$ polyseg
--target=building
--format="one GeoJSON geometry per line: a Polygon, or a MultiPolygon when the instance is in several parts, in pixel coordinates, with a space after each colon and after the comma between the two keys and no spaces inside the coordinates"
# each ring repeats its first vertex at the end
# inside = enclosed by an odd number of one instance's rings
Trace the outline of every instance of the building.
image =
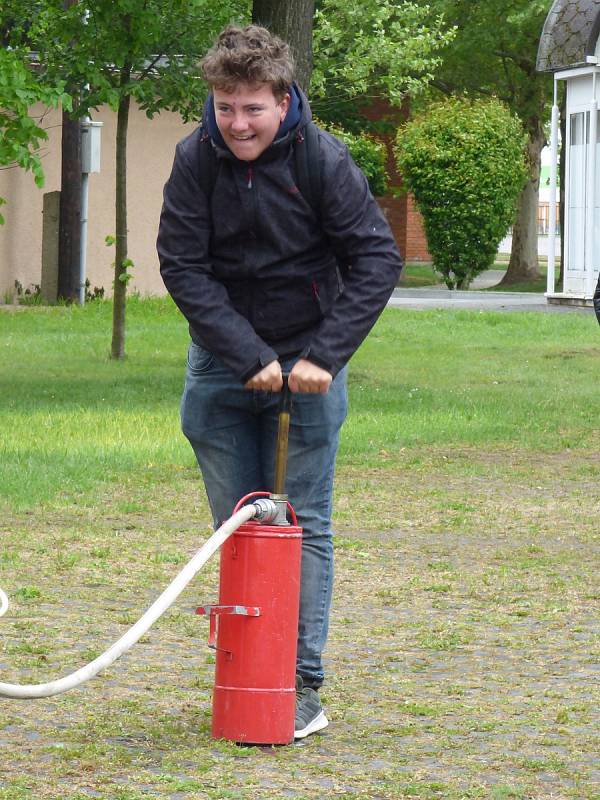
{"type": "Polygon", "coordinates": [[[554,207],[551,196],[549,212],[549,249],[547,297],[550,302],[590,303],[600,271],[600,124],[598,108],[598,87],[600,75],[600,0],[555,0],[546,19],[538,50],[537,69],[554,73],[554,102],[552,112],[551,157],[551,195],[556,186],[556,166],[559,129],[558,84],[564,80],[566,87],[566,141],[564,145],[565,161],[564,283],[562,292],[555,292],[555,273],[556,233],[554,207]]]}
{"type": "MultiPolygon", "coordinates": [[[[549,251],[550,219],[551,205],[553,209],[555,237],[555,246],[558,259],[560,255],[559,213],[560,195],[560,190],[557,185],[554,191],[554,203],[551,202],[552,192],[550,187],[551,177],[551,149],[547,147],[542,150],[537,220],[537,234],[538,256],[547,258],[549,251]]],[[[498,250],[500,256],[509,256],[512,250],[512,227],[500,243],[498,250]]]]}
{"type": "MultiPolygon", "coordinates": [[[[163,112],[150,121],[132,102],[128,140],[128,206],[129,254],[135,265],[132,271],[134,276],[129,288],[142,294],[165,293],[159,273],[155,244],[162,199],[162,188],[170,172],[176,143],[194,128],[195,124],[184,124],[178,114],[163,112]]],[[[25,291],[41,285],[43,194],[60,190],[61,156],[61,112],[37,107],[32,109],[32,116],[43,119],[42,125],[49,137],[41,152],[45,175],[45,186],[42,191],[35,185],[32,175],[17,168],[0,170],[0,195],[8,201],[2,209],[6,222],[0,229],[0,303],[14,296],[16,281],[25,291]]],[[[101,148],[101,171],[89,177],[89,215],[87,258],[87,276],[92,287],[102,287],[110,295],[113,278],[114,247],[106,247],[105,238],[115,233],[115,185],[116,113],[106,106],[94,114],[94,120],[103,122],[101,148]]]]}
{"type": "MultiPolygon", "coordinates": [[[[162,199],[162,188],[170,172],[176,143],[194,129],[197,123],[184,124],[178,114],[163,111],[151,120],[132,102],[129,126],[127,155],[129,256],[134,262],[129,290],[146,294],[163,294],[165,290],[159,272],[155,244],[162,199]]],[[[32,109],[32,116],[41,119],[49,137],[41,153],[46,180],[43,191],[36,186],[32,175],[16,167],[0,170],[0,193],[8,202],[2,209],[6,222],[0,229],[0,302],[11,302],[17,290],[35,292],[42,284],[42,239],[44,194],[60,190],[61,156],[61,112],[40,107],[32,109]]],[[[116,113],[106,106],[94,114],[94,120],[102,123],[100,172],[89,176],[89,200],[86,274],[91,288],[100,287],[110,296],[113,279],[114,248],[105,246],[105,238],[115,234],[115,165],[116,113]]],[[[395,197],[390,195],[379,200],[390,223],[402,254],[407,260],[424,261],[429,260],[421,219],[410,196],[395,197]]],[[[390,146],[388,167],[394,183],[398,182],[390,146]]]]}

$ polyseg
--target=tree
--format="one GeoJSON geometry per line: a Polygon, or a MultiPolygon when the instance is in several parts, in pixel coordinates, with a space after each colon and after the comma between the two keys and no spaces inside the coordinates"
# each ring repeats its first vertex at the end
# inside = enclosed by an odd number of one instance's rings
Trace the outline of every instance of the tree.
{"type": "Polygon", "coordinates": [[[279,0],[253,0],[252,21],[264,25],[290,43],[296,59],[299,83],[305,89],[310,83],[311,105],[321,119],[341,124],[358,119],[357,129],[367,126],[367,121],[357,110],[357,100],[366,106],[374,95],[386,97],[391,103],[399,106],[406,95],[421,91],[433,77],[433,71],[441,61],[438,51],[451,41],[453,33],[447,30],[440,18],[430,19],[429,7],[409,0],[399,3],[395,0],[293,0],[286,3],[279,0]]]}
{"type": "Polygon", "coordinates": [[[353,160],[362,171],[367,179],[370,190],[374,196],[382,196],[387,190],[389,177],[386,169],[387,149],[384,143],[367,132],[362,132],[358,134],[347,131],[331,123],[322,123],[316,120],[321,126],[346,144],[353,160]]]}
{"type": "Polygon", "coordinates": [[[537,214],[541,151],[546,142],[544,127],[548,120],[552,86],[551,78],[536,72],[536,58],[540,34],[549,9],[552,4],[551,0],[488,0],[484,3],[474,3],[469,0],[431,0],[432,13],[443,13],[448,23],[457,26],[457,35],[452,47],[445,51],[443,63],[432,85],[446,94],[464,93],[481,97],[496,96],[518,115],[527,133],[526,151],[529,169],[529,179],[522,190],[513,227],[513,245],[508,270],[502,284],[510,284],[539,277],[537,247],[537,214]]]}
{"type": "Polygon", "coordinates": [[[397,159],[408,189],[413,193],[424,220],[425,229],[434,267],[442,274],[448,288],[467,288],[472,278],[492,264],[500,241],[514,215],[516,199],[527,177],[524,153],[525,134],[519,120],[495,99],[470,101],[453,97],[432,106],[422,115],[407,123],[398,133],[396,148],[397,159]]]}
{"type": "MultiPolygon", "coordinates": [[[[18,76],[30,83],[27,102],[42,92],[46,95],[56,89],[55,83],[65,90],[64,97],[69,97],[68,103],[62,103],[62,144],[58,276],[58,291],[60,296],[69,299],[77,299],[79,292],[81,175],[79,129],[79,122],[75,114],[71,115],[73,98],[77,101],[77,87],[69,86],[63,79],[46,80],[45,65],[40,63],[35,44],[46,35],[45,24],[46,0],[35,0],[25,5],[15,0],[4,0],[0,12],[0,38],[5,49],[5,57],[13,58],[13,74],[9,81],[14,82],[18,76]],[[14,66],[15,56],[19,67],[14,66]]],[[[78,0],[61,0],[65,7],[75,4],[78,0]]],[[[40,172],[38,185],[44,183],[40,165],[36,165],[40,172]]],[[[29,108],[17,115],[26,120],[29,108]]],[[[39,141],[35,142],[33,156],[39,141]]]]}
{"type": "Polygon", "coordinates": [[[441,62],[441,52],[455,36],[440,16],[432,15],[428,6],[408,1],[399,3],[394,0],[321,0],[316,10],[314,38],[315,59],[311,89],[316,98],[312,104],[320,117],[346,125],[353,120],[364,128],[367,120],[359,115],[361,108],[378,98],[384,98],[398,108],[407,96],[418,94],[428,86],[441,62]]]}
{"type": "Polygon", "coordinates": [[[245,3],[209,0],[98,0],[85,7],[82,3],[63,10],[60,0],[43,0],[38,7],[38,30],[43,33],[34,42],[47,79],[55,80],[58,76],[79,87],[78,112],[81,116],[103,104],[109,104],[117,113],[116,159],[115,234],[110,240],[115,243],[115,265],[111,354],[113,358],[123,358],[125,351],[125,318],[127,285],[132,276],[133,263],[128,255],[127,218],[127,139],[129,116],[132,98],[151,118],[162,109],[179,112],[186,120],[199,117],[206,89],[199,79],[198,61],[221,28],[245,11],[245,3]]]}
{"type": "Polygon", "coordinates": [[[297,80],[302,89],[307,90],[310,82],[313,60],[312,40],[313,32],[314,0],[290,0],[286,3],[279,0],[254,0],[252,10],[252,21],[267,28],[290,44],[295,59],[297,80]]]}
{"type": "MultiPolygon", "coordinates": [[[[15,166],[31,171],[38,186],[43,186],[44,176],[39,150],[41,143],[49,138],[42,126],[43,118],[37,120],[30,116],[30,107],[39,102],[49,107],[56,107],[62,103],[63,107],[71,108],[71,98],[64,93],[64,82],[59,81],[53,86],[41,85],[29,67],[27,50],[10,49],[3,47],[0,51],[0,168],[15,166]]],[[[0,197],[0,207],[6,201],[0,197]]],[[[5,221],[0,213],[0,225],[5,221]]]]}

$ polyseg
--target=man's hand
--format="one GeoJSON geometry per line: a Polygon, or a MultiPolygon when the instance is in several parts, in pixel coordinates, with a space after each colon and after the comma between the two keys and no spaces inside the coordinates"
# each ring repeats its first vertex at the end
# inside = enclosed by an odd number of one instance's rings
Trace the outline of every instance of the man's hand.
{"type": "Polygon", "coordinates": [[[275,360],[266,366],[245,383],[245,389],[278,392],[282,390],[283,382],[281,368],[279,362],[275,360]]]}
{"type": "Polygon", "coordinates": [[[295,393],[327,393],[332,381],[332,375],[327,371],[305,359],[300,359],[294,366],[289,376],[288,383],[290,390],[295,393]]]}

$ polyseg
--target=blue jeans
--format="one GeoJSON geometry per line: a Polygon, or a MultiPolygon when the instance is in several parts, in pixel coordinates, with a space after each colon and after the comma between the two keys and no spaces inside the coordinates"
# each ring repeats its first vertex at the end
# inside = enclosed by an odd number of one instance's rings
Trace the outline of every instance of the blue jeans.
{"type": "MultiPolygon", "coordinates": [[[[245,389],[223,363],[198,345],[191,342],[181,407],[182,430],[192,445],[202,473],[215,527],[229,517],[237,501],[249,492],[273,490],[275,446],[277,434],[279,394],[245,389]]],[[[294,394],[290,425],[286,490],[303,530],[301,588],[298,640],[297,670],[307,685],[321,686],[324,676],[321,655],[326,642],[333,581],[333,549],[331,524],[333,481],[339,433],[347,411],[346,367],[335,378],[327,394],[294,394]]],[[[287,372],[292,368],[295,358],[282,361],[282,369],[287,372]]]]}

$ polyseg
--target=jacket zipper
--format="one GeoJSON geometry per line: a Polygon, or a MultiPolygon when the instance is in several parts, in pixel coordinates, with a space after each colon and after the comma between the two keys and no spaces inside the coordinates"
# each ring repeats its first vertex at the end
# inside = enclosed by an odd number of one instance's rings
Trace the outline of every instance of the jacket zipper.
{"type": "MultiPolygon", "coordinates": [[[[250,200],[251,212],[251,227],[250,232],[252,237],[255,238],[254,232],[256,227],[257,215],[256,198],[256,194],[253,183],[253,167],[248,165],[247,176],[247,189],[251,191],[250,200]]],[[[248,319],[251,325],[255,326],[255,315],[254,311],[255,303],[255,282],[251,280],[249,290],[247,293],[248,305],[248,319]]]]}
{"type": "Polygon", "coordinates": [[[253,167],[249,165],[247,172],[247,189],[251,191],[251,220],[252,226],[251,230],[255,232],[257,219],[257,210],[256,193],[254,185],[253,167]]]}

